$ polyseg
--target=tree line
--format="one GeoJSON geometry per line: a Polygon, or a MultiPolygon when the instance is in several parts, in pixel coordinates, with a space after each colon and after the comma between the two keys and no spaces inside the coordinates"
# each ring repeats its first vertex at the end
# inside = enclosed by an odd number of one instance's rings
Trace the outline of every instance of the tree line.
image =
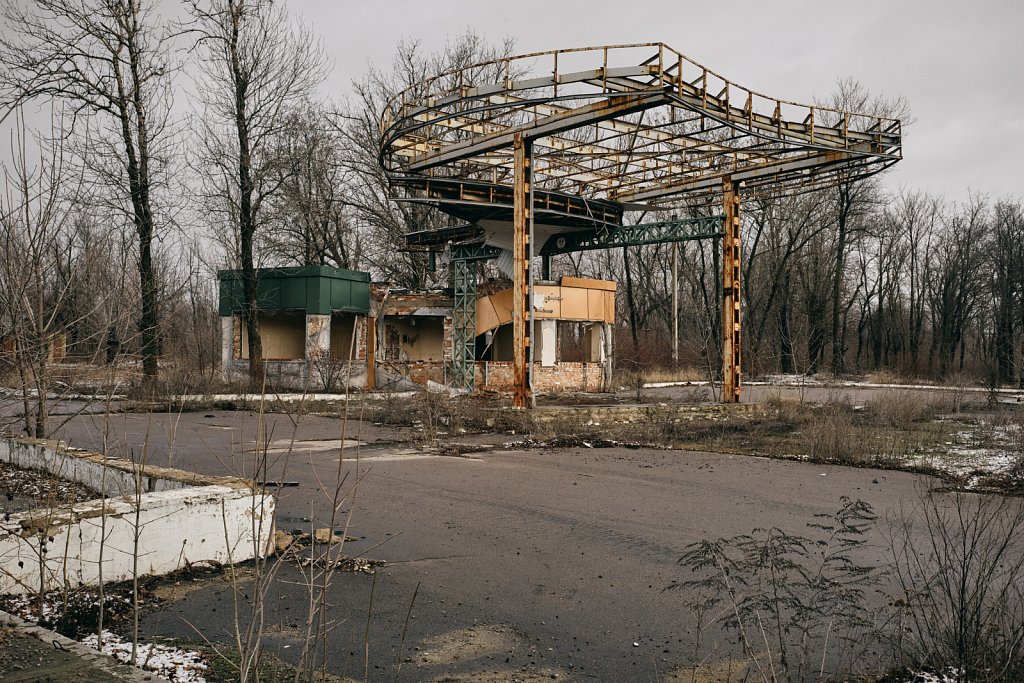
{"type": "MultiPolygon", "coordinates": [[[[514,54],[512,41],[495,45],[468,31],[430,54],[416,41],[398,41],[392,65],[370,69],[336,102],[321,95],[331,71],[321,40],[282,5],[268,0],[184,0],[170,18],[143,0],[7,0],[2,7],[8,30],[0,40],[0,114],[14,132],[2,171],[0,302],[4,307],[0,333],[25,386],[45,387],[55,335],[64,335],[69,353],[101,363],[136,358],[144,381],[208,381],[216,375],[219,336],[214,271],[224,266],[241,269],[252,377],[263,376],[255,270],[269,265],[324,265],[369,270],[375,278],[402,287],[446,286],[447,272],[402,246],[405,233],[448,224],[451,219],[420,203],[394,203],[378,159],[381,110],[392,93],[421,84],[426,76],[514,54]],[[49,126],[26,123],[26,112],[50,111],[49,126]]],[[[743,209],[744,359],[749,374],[887,371],[895,374],[944,378],[966,372],[993,382],[1024,382],[1020,333],[1024,320],[1024,222],[1020,200],[973,193],[953,202],[914,189],[889,190],[883,176],[796,196],[749,197],[743,209]]],[[[672,328],[671,248],[660,245],[557,257],[553,272],[613,279],[619,282],[619,355],[646,364],[668,364],[663,341],[672,328]]],[[[679,314],[683,364],[718,368],[720,246],[710,241],[679,244],[679,314]]],[[[873,97],[855,82],[840,82],[827,105],[901,116],[906,103],[873,97]]],[[[483,82],[490,77],[485,67],[470,75],[483,82]]],[[[481,266],[484,277],[503,277],[488,266],[481,266]]]]}

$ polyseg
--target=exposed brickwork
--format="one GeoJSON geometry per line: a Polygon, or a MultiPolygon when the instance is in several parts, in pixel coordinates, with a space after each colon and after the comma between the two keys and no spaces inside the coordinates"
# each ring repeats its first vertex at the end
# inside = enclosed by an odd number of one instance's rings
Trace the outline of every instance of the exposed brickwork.
{"type": "Polygon", "coordinates": [[[355,360],[360,360],[365,361],[367,358],[367,331],[368,325],[367,320],[367,316],[357,316],[354,326],[354,333],[355,337],[354,346],[354,352],[355,360]]]}
{"type": "MultiPolygon", "coordinates": [[[[571,391],[600,391],[604,389],[603,383],[604,367],[599,363],[560,362],[550,367],[542,367],[539,362],[534,364],[534,390],[555,393],[571,391]]],[[[512,387],[512,362],[478,362],[476,372],[476,387],[498,390],[507,390],[512,387]]]]}

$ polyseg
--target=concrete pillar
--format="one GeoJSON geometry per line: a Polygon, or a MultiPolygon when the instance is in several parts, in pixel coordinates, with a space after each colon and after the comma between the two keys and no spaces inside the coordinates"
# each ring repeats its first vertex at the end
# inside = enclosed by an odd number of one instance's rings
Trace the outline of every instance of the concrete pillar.
{"type": "Polygon", "coordinates": [[[594,323],[585,327],[584,332],[584,362],[596,363],[603,362],[605,356],[604,329],[604,325],[594,323]]]}
{"type": "Polygon", "coordinates": [[[330,331],[331,315],[307,314],[305,318],[305,351],[307,382],[310,386],[321,383],[321,379],[318,366],[318,362],[329,362],[331,353],[330,340],[330,331]]]}
{"type": "Polygon", "coordinates": [[[555,365],[557,361],[556,353],[557,351],[557,320],[551,319],[536,320],[535,326],[534,337],[536,343],[535,352],[535,358],[539,358],[542,367],[551,367],[555,365]]]}
{"type": "Polygon", "coordinates": [[[610,390],[614,368],[613,327],[611,323],[603,323],[601,326],[602,346],[603,378],[604,379],[602,390],[610,390]]]}
{"type": "Polygon", "coordinates": [[[221,316],[221,376],[224,381],[231,381],[232,377],[232,363],[234,356],[234,316],[230,315],[228,316],[221,316]]]}

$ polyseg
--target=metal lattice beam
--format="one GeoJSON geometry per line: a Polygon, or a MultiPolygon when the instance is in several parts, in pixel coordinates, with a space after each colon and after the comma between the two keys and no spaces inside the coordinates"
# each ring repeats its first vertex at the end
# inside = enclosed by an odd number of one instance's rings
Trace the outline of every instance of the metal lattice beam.
{"type": "Polygon", "coordinates": [[[453,326],[452,384],[458,388],[473,389],[475,379],[477,274],[476,262],[497,258],[500,250],[482,243],[450,245],[450,267],[451,285],[454,293],[453,326]]]}
{"type": "Polygon", "coordinates": [[[553,235],[539,252],[542,256],[616,247],[647,245],[722,237],[724,235],[723,224],[724,216],[711,216],[646,223],[624,226],[597,231],[583,231],[553,235]]]}

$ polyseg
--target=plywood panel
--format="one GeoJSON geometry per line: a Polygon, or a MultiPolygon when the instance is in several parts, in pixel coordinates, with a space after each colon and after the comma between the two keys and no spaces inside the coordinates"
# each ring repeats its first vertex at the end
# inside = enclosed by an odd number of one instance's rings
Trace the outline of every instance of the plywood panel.
{"type": "Polygon", "coordinates": [[[358,357],[358,350],[352,347],[353,336],[355,331],[356,316],[352,314],[334,313],[331,318],[330,335],[331,359],[349,360],[350,354],[354,357],[358,357]]]}
{"type": "Polygon", "coordinates": [[[543,310],[539,310],[535,311],[535,318],[560,318],[562,311],[561,288],[557,286],[543,285],[537,285],[534,289],[535,293],[544,297],[543,310]]]}
{"type": "Polygon", "coordinates": [[[589,315],[587,299],[587,290],[574,288],[565,288],[561,288],[562,294],[562,319],[569,320],[587,320],[589,315]]]}
{"type": "MultiPolygon", "coordinates": [[[[597,288],[542,285],[535,286],[535,293],[544,296],[543,310],[534,310],[534,318],[539,319],[554,319],[570,321],[595,321],[615,323],[615,297],[614,282],[576,278],[562,278],[581,283],[595,283],[607,285],[597,288]]],[[[477,303],[477,334],[479,335],[512,321],[512,289],[507,289],[479,299],[477,303]]]]}
{"type": "MultiPolygon", "coordinates": [[[[305,315],[301,313],[288,313],[269,314],[261,313],[259,317],[260,338],[265,360],[290,360],[303,359],[305,355],[305,315]]],[[[241,324],[241,359],[248,359],[248,336],[244,324],[241,324]]]]}
{"type": "Polygon", "coordinates": [[[491,297],[482,297],[477,299],[476,308],[476,333],[478,336],[502,324],[495,309],[493,301],[491,297]]]}
{"type": "Polygon", "coordinates": [[[561,286],[565,287],[569,287],[611,291],[616,291],[617,283],[613,281],[571,277],[562,277],[560,281],[561,286]]]}

